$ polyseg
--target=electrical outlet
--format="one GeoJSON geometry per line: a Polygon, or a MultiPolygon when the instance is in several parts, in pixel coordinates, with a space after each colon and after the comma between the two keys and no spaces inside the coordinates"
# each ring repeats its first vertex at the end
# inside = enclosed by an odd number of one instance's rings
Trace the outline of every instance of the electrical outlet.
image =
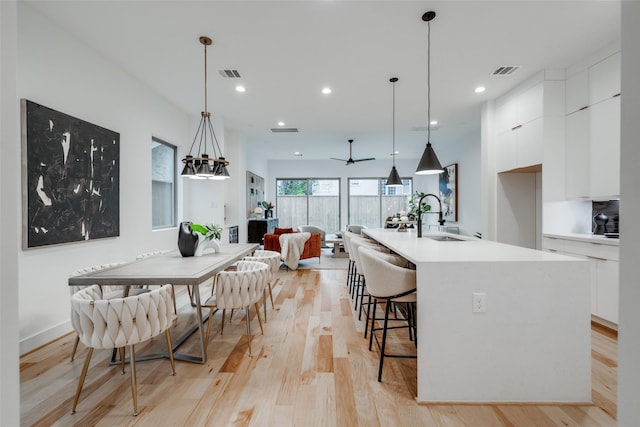
{"type": "Polygon", "coordinates": [[[472,300],[472,312],[475,313],[485,313],[486,311],[486,293],[473,293],[472,300]]]}

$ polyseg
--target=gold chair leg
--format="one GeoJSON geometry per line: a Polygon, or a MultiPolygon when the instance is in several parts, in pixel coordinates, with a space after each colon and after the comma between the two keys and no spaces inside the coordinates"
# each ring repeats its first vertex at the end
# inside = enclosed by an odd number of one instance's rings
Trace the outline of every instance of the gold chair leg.
{"type": "Polygon", "coordinates": [[[119,348],[121,363],[121,374],[124,375],[125,373],[125,347],[120,347],[122,348],[119,348]]]}
{"type": "Polygon", "coordinates": [[[263,334],[264,334],[262,322],[260,316],[259,307],[257,301],[254,306],[255,306],[256,312],[260,327],[262,335],[263,334]]]}
{"type": "Polygon", "coordinates": [[[221,329],[220,333],[222,336],[224,327],[225,319],[226,309],[223,309],[222,316],[221,329]]]}
{"type": "Polygon", "coordinates": [[[73,406],[71,414],[75,414],[77,405],[79,398],[86,376],[93,352],[93,348],[89,346],[87,357],[84,364],[81,374],[73,404],[73,406]]]}
{"type": "Polygon", "coordinates": [[[167,343],[168,350],[172,371],[172,376],[176,375],[174,359],[173,351],[172,346],[172,342],[169,328],[168,327],[165,331],[165,335],[167,343]]]}
{"type": "Polygon", "coordinates": [[[272,286],[270,282],[268,285],[270,300],[271,300],[272,308],[273,309],[275,308],[274,305],[273,297],[272,292],[272,286]]]}
{"type": "Polygon", "coordinates": [[[175,291],[173,286],[171,286],[171,294],[174,311],[174,314],[178,315],[177,314],[177,307],[176,300],[175,291]]]}
{"type": "Polygon", "coordinates": [[[234,309],[231,309],[231,311],[229,319],[229,323],[233,322],[232,321],[232,318],[234,313],[234,309]]]}
{"type": "Polygon", "coordinates": [[[135,358],[135,354],[134,345],[130,345],[130,354],[131,376],[131,387],[133,403],[133,407],[134,411],[133,415],[136,416],[138,415],[137,404],[137,384],[136,375],[135,358]]]}
{"type": "MultiPolygon", "coordinates": [[[[251,357],[252,356],[251,345],[251,337],[250,324],[250,320],[249,316],[250,306],[245,307],[246,313],[246,329],[248,341],[249,356],[251,357]]],[[[259,317],[259,313],[258,311],[258,315],[259,317]]]]}
{"type": "Polygon", "coordinates": [[[75,356],[79,342],[79,337],[76,333],[76,335],[73,348],[71,357],[71,361],[74,361],[75,356]]]}

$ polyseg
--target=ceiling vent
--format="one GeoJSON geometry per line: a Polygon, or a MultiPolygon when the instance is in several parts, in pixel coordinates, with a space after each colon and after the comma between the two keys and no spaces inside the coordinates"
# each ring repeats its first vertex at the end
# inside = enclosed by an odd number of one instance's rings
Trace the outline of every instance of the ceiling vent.
{"type": "Polygon", "coordinates": [[[514,74],[517,71],[522,67],[520,66],[500,66],[491,73],[492,76],[505,76],[514,74]]]}
{"type": "Polygon", "coordinates": [[[298,132],[298,128],[271,128],[271,131],[275,133],[296,133],[298,132]]]}
{"type": "Polygon", "coordinates": [[[234,69],[226,69],[222,70],[218,70],[219,74],[224,78],[239,78],[241,77],[238,71],[234,69]]]}

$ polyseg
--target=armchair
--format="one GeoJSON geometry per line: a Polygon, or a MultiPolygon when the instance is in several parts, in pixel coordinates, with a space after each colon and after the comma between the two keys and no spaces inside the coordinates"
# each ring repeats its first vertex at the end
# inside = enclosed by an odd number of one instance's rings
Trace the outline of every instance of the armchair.
{"type": "Polygon", "coordinates": [[[320,234],[321,238],[321,246],[325,248],[326,244],[325,239],[326,231],[320,227],[312,225],[302,225],[297,227],[298,231],[301,232],[308,232],[313,234],[316,233],[320,234]]]}
{"type": "MultiPolygon", "coordinates": [[[[303,251],[299,259],[305,259],[317,257],[320,259],[322,242],[320,233],[312,233],[309,239],[305,242],[303,251]]],[[[264,235],[264,249],[274,251],[281,253],[282,251],[279,238],[282,233],[278,234],[274,233],[268,233],[264,235]]]]}

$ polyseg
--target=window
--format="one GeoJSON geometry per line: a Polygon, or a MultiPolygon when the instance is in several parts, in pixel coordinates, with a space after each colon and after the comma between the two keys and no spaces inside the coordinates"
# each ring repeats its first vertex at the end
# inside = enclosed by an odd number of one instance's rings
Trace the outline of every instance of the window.
{"type": "Polygon", "coordinates": [[[277,188],[276,209],[280,226],[288,226],[295,227],[301,225],[314,225],[322,228],[328,232],[332,232],[340,229],[340,179],[318,179],[304,178],[302,179],[276,179],[277,188]]]}
{"type": "Polygon", "coordinates": [[[154,137],[151,142],[152,160],[152,229],[158,229],[172,227],[176,226],[176,147],[154,137]]]}
{"type": "Polygon", "coordinates": [[[348,218],[349,224],[365,225],[369,228],[375,228],[382,227],[385,219],[395,214],[399,211],[408,211],[409,207],[408,203],[412,193],[412,179],[402,179],[403,187],[385,187],[386,178],[372,178],[358,179],[350,178],[348,187],[349,195],[349,209],[348,218]]]}

